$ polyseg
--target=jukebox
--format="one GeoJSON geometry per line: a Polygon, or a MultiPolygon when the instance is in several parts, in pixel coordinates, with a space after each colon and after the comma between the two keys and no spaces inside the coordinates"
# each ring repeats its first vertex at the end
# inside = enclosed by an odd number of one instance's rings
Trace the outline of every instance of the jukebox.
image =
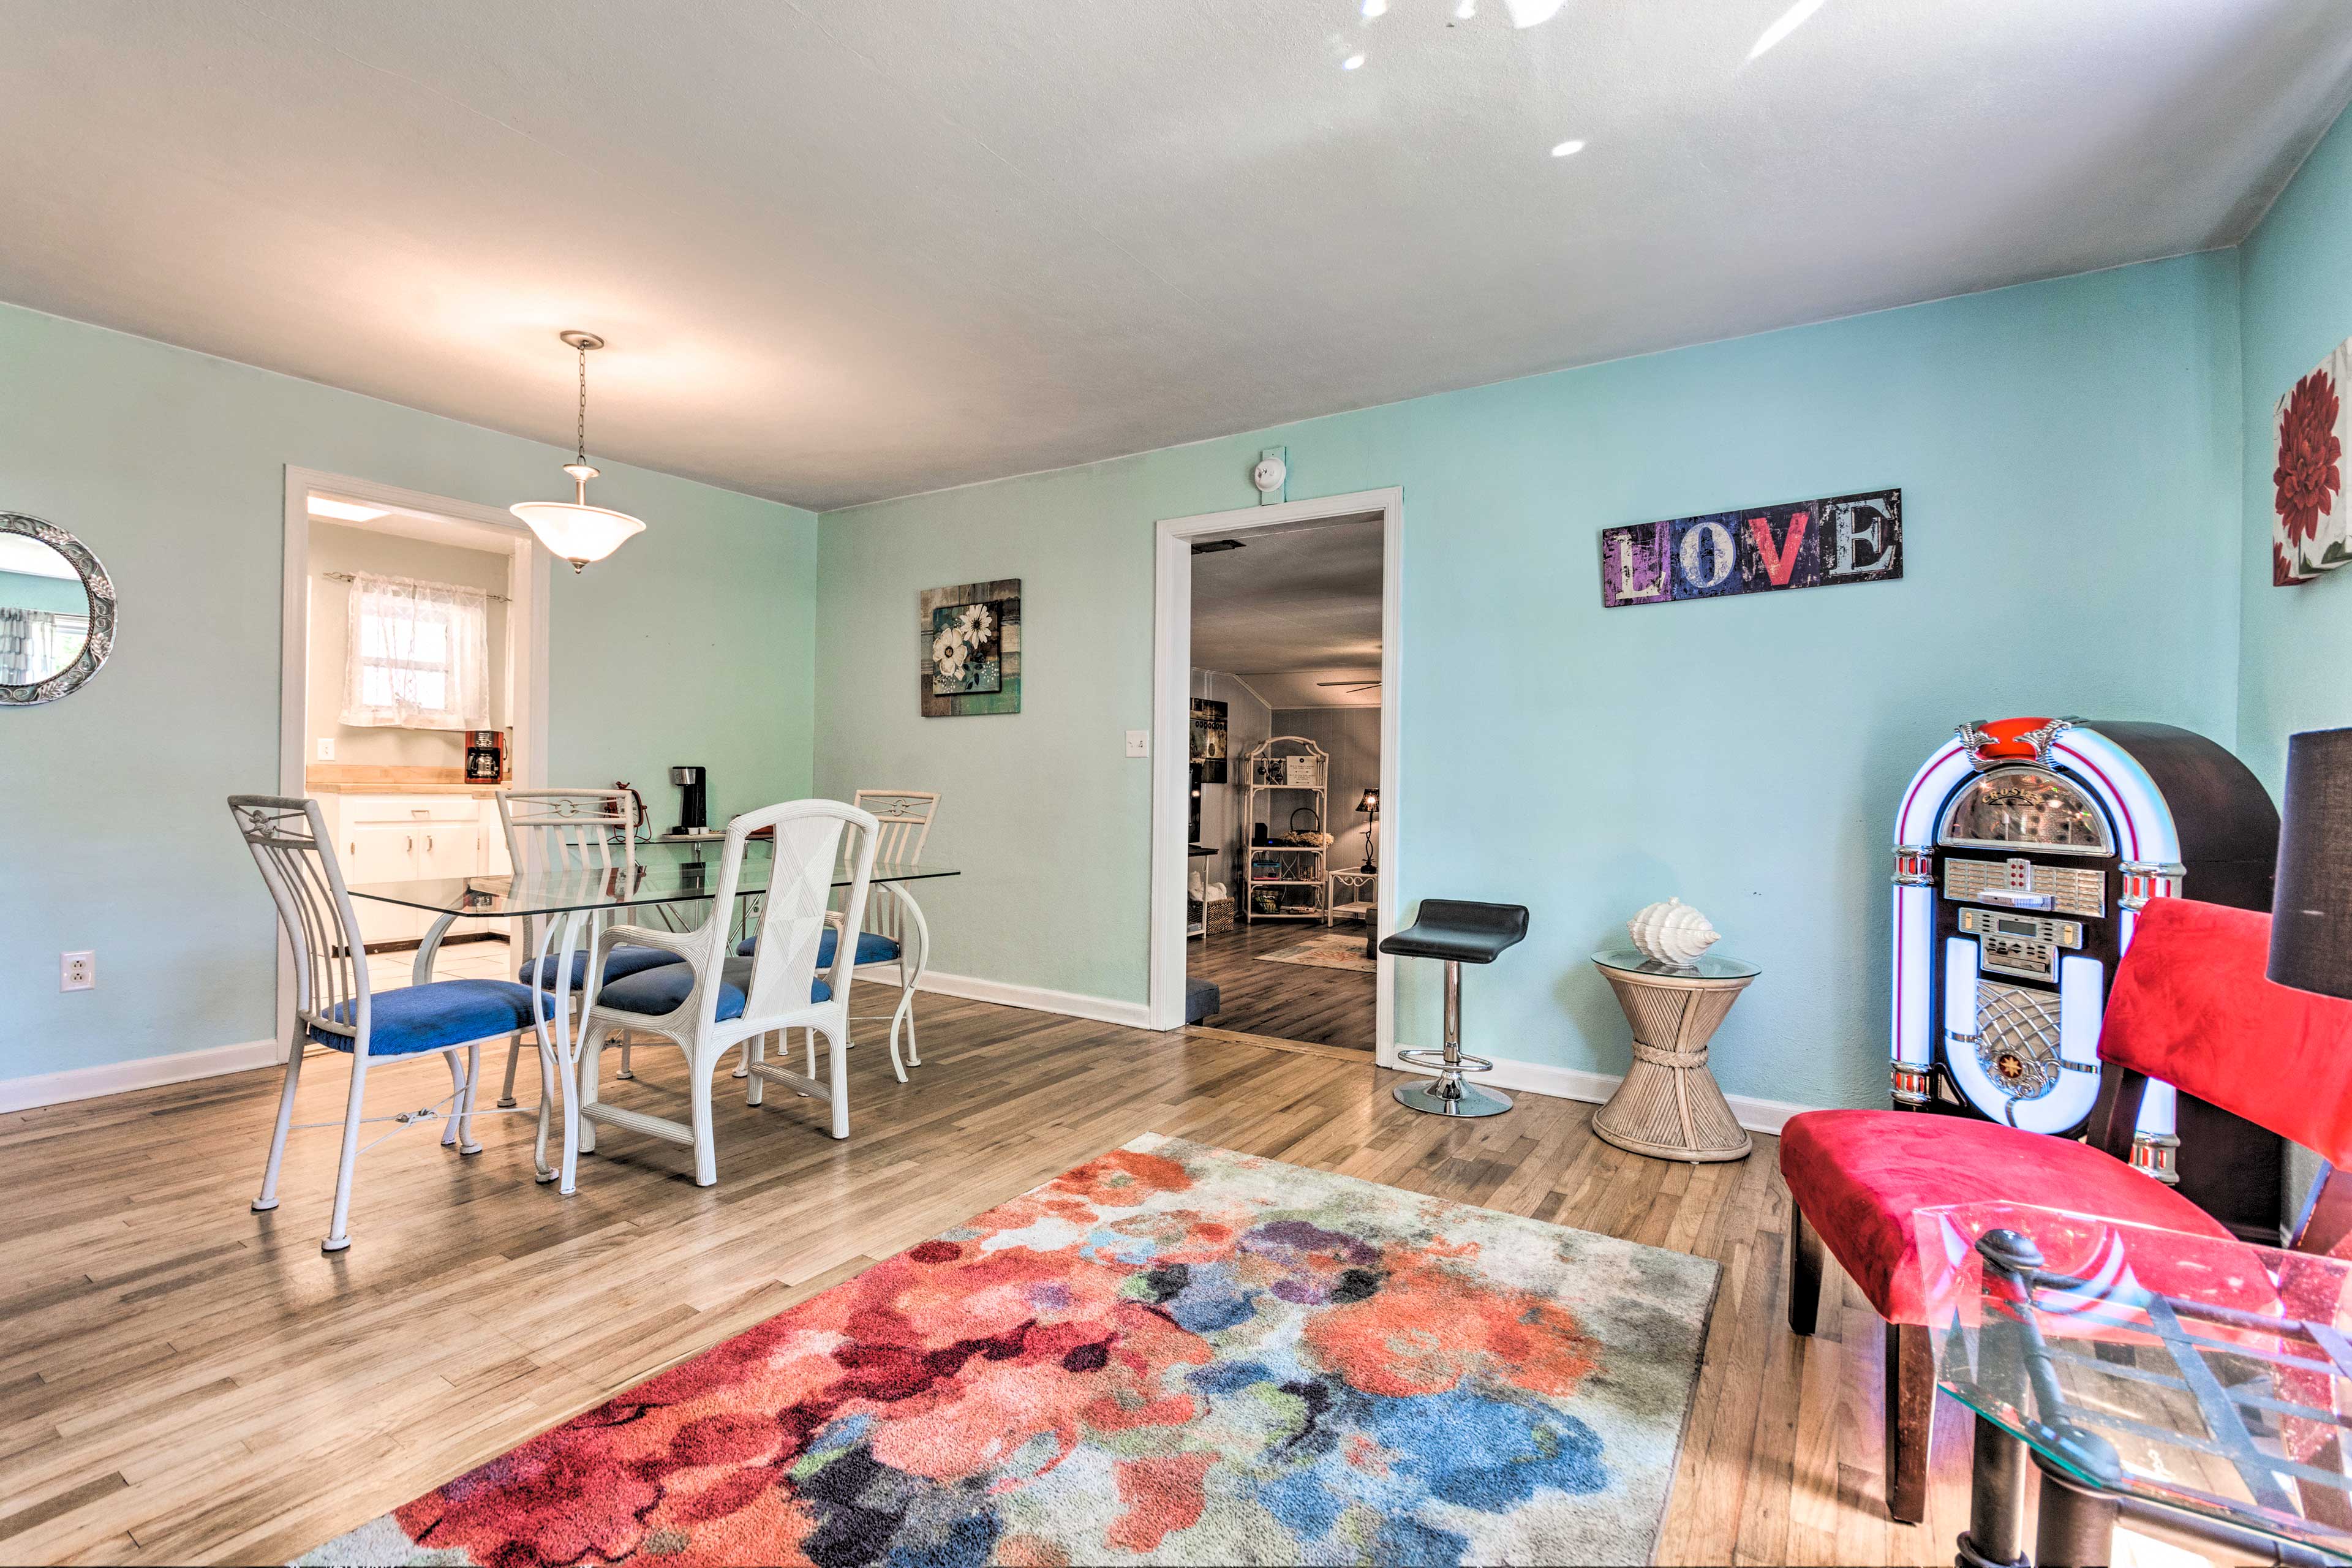
{"type": "MultiPolygon", "coordinates": [[[[2023,718],[1966,725],[1920,768],[1901,802],[1894,849],[1892,1091],[1897,1108],[1979,1116],[2035,1132],[2074,1137],[2089,1124],[2105,1086],[2096,1049],[2107,992],[2141,908],[2153,899],[2174,896],[2267,910],[2280,818],[2258,780],[2227,751],[2196,733],[2158,724],[2023,718]]],[[[2143,1101],[2132,1160],[2250,1239],[2276,1242],[2282,1152],[2274,1134],[2153,1081],[2143,1101]]]]}

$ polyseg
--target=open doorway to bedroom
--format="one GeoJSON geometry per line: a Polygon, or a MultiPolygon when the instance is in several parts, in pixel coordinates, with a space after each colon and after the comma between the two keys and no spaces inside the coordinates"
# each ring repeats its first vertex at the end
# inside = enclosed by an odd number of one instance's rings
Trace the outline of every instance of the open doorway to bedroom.
{"type": "Polygon", "coordinates": [[[1162,984],[1184,997],[1184,1013],[1171,1019],[1260,1039],[1361,1053],[1368,1063],[1383,1054],[1388,962],[1375,949],[1394,898],[1381,884],[1393,837],[1393,623],[1396,507],[1383,492],[1318,503],[1295,503],[1180,521],[1181,558],[1163,536],[1162,570],[1183,583],[1162,582],[1162,661],[1181,643],[1180,732],[1161,731],[1161,779],[1175,784],[1181,810],[1157,815],[1156,873],[1172,848],[1182,855],[1181,881],[1156,880],[1155,961],[1166,934],[1181,931],[1180,967],[1154,968],[1156,1023],[1162,984]]]}

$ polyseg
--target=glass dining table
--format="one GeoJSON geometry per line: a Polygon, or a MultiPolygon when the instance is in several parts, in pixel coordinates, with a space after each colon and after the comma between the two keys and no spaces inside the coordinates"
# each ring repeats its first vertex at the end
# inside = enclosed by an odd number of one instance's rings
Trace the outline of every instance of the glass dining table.
{"type": "MultiPolygon", "coordinates": [[[[672,930],[692,929],[713,915],[693,908],[715,900],[720,872],[713,840],[657,840],[635,844],[633,862],[500,874],[355,884],[345,889],[352,898],[425,911],[436,917],[420,942],[412,973],[415,984],[431,982],[436,955],[450,929],[460,920],[520,921],[533,932],[538,974],[565,973],[563,955],[584,951],[579,1018],[584,1023],[602,979],[604,937],[620,911],[641,911],[672,930]]],[[[559,1165],[549,1164],[549,1100],[542,1091],[535,1163],[541,1182],[555,1181],[566,1196],[574,1192],[579,1108],[576,1078],[583,1043],[567,1008],[558,1007],[541,1031],[542,1080],[556,1089],[564,1139],[559,1165]]],[[[754,921],[774,865],[770,844],[754,839],[747,845],[727,916],[731,938],[754,921]]],[[[900,883],[955,877],[958,869],[936,865],[876,861],[869,877],[872,884],[900,883]]],[[[845,889],[852,879],[847,867],[836,865],[832,886],[845,889]]]]}

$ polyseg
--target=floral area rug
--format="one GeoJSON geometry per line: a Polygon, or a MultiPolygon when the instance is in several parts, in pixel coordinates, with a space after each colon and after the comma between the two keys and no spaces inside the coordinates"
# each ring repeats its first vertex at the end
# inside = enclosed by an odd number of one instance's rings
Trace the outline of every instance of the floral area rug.
{"type": "Polygon", "coordinates": [[[1295,946],[1258,955],[1259,961],[1354,971],[1370,974],[1377,972],[1377,961],[1364,956],[1364,939],[1360,932],[1353,936],[1331,934],[1319,935],[1295,946]]]}
{"type": "Polygon", "coordinates": [[[1643,1563],[1650,1558],[1676,1463],[1719,1271],[1714,1262],[1150,1134],[847,1280],[310,1553],[304,1563],[721,1563],[914,1564],[1643,1563]]]}

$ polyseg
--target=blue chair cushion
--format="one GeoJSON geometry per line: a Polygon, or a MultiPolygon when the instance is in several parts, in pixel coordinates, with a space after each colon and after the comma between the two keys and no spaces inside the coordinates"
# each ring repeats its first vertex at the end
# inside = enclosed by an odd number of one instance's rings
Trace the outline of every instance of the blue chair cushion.
{"type": "MultiPolygon", "coordinates": [[[[875,932],[861,931],[855,951],[855,963],[859,965],[895,961],[902,949],[897,941],[875,932]]],[[[821,970],[828,967],[834,963],[837,943],[837,933],[829,928],[821,937],[816,965],[821,970]]],[[[739,956],[749,957],[755,952],[757,939],[747,937],[739,943],[736,950],[739,956]]]]}
{"type": "MultiPolygon", "coordinates": [[[[685,962],[679,955],[659,949],[619,943],[608,951],[603,974],[603,984],[607,984],[615,980],[654,967],[685,962]]],[[[517,979],[525,985],[539,984],[546,985],[565,968],[551,959],[532,959],[522,964],[517,979]],[[538,979],[543,964],[550,980],[538,979]]],[[[580,990],[587,960],[584,951],[575,950],[571,955],[567,989],[580,990]]]]}
{"type": "MultiPolygon", "coordinates": [[[[543,1017],[552,1015],[552,998],[515,983],[481,979],[453,979],[378,992],[371,996],[369,1053],[372,1058],[407,1055],[467,1043],[532,1028],[534,998],[543,1017]]],[[[352,1050],[352,1038],[311,1027],[310,1038],[334,1049],[352,1050]]],[[[331,1011],[335,1022],[350,1022],[352,1004],[346,1001],[331,1011]]]]}
{"type": "MultiPolygon", "coordinates": [[[[598,994],[597,1007],[650,1016],[663,1016],[677,1010],[694,987],[692,968],[683,963],[646,969],[604,986],[598,994]]],[[[742,986],[748,984],[751,964],[747,959],[731,960],[723,967],[715,1018],[723,1021],[740,1017],[747,1001],[742,986]]],[[[811,1003],[823,1003],[832,996],[828,984],[819,979],[812,986],[811,1003]]]]}

